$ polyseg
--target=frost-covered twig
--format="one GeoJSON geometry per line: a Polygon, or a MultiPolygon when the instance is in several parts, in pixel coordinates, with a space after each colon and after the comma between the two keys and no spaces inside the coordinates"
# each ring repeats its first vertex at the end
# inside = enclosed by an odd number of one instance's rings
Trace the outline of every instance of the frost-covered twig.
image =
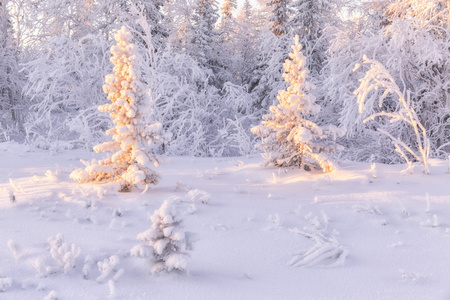
{"type": "Polygon", "coordinates": [[[305,217],[310,220],[311,226],[306,226],[304,230],[292,229],[291,232],[303,235],[308,238],[314,241],[315,245],[308,250],[295,253],[294,256],[289,263],[289,265],[297,267],[310,267],[314,266],[329,267],[333,267],[342,266],[345,262],[346,257],[348,256],[348,252],[344,247],[340,245],[335,236],[335,234],[328,234],[326,231],[328,224],[328,217],[323,213],[323,220],[321,220],[317,217],[313,217],[311,213],[305,217]]]}

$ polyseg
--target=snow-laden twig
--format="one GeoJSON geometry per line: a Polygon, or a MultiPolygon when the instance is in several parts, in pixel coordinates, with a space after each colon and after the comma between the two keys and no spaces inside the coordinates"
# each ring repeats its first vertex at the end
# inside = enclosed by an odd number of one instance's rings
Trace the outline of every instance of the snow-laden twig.
{"type": "Polygon", "coordinates": [[[300,230],[296,228],[291,230],[291,232],[302,235],[314,241],[316,243],[310,249],[301,251],[294,254],[294,257],[290,260],[289,265],[297,267],[312,267],[314,266],[327,267],[325,268],[342,266],[345,262],[346,257],[348,256],[348,252],[344,247],[340,245],[335,236],[337,233],[335,232],[332,234],[327,233],[328,222],[329,222],[328,218],[322,211],[322,219],[309,213],[306,217],[312,226],[305,226],[304,230],[300,230]]]}
{"type": "Polygon", "coordinates": [[[371,200],[367,199],[366,202],[366,206],[358,205],[353,206],[353,210],[357,212],[367,212],[372,214],[381,215],[382,215],[382,213],[379,209],[371,200]]]}

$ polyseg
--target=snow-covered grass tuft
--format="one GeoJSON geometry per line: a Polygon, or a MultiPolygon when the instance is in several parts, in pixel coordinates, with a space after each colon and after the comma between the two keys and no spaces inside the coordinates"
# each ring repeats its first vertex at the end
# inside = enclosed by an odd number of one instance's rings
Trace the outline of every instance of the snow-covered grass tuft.
{"type": "Polygon", "coordinates": [[[8,277],[6,278],[0,278],[0,292],[6,292],[10,287],[11,289],[12,283],[12,278],[8,278],[8,277]]]}
{"type": "Polygon", "coordinates": [[[68,274],[71,269],[75,268],[77,259],[81,253],[81,249],[73,244],[69,247],[69,245],[64,242],[63,234],[59,234],[54,237],[48,238],[49,248],[50,254],[53,259],[64,272],[64,274],[68,274]]]}
{"type": "Polygon", "coordinates": [[[435,213],[432,218],[433,219],[427,219],[426,221],[418,223],[422,226],[426,227],[430,227],[435,228],[440,226],[439,220],[437,215],[435,213]]]}
{"type": "Polygon", "coordinates": [[[367,199],[366,202],[366,206],[358,205],[353,206],[353,210],[356,212],[367,212],[372,214],[381,215],[382,215],[382,213],[379,209],[372,201],[367,199]]]}

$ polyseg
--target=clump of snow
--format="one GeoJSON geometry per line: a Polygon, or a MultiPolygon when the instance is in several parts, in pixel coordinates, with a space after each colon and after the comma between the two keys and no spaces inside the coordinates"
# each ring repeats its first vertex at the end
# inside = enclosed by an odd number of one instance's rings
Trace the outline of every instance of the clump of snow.
{"type": "Polygon", "coordinates": [[[197,189],[192,189],[194,190],[190,190],[186,195],[186,198],[191,201],[194,202],[200,202],[204,204],[208,204],[209,200],[210,200],[211,196],[210,194],[204,191],[197,189]]]}
{"type": "Polygon", "coordinates": [[[56,293],[53,289],[44,299],[45,300],[58,300],[58,298],[56,293]]]}
{"type": "Polygon", "coordinates": [[[107,279],[106,278],[113,274],[114,274],[113,278],[115,275],[120,274],[119,277],[123,273],[122,269],[117,270],[117,268],[116,268],[119,264],[120,263],[120,259],[118,255],[113,255],[108,258],[107,258],[102,261],[97,262],[98,270],[100,271],[101,275],[96,278],[97,283],[98,282],[103,282],[107,279]]]}
{"type": "Polygon", "coordinates": [[[89,279],[90,274],[93,263],[94,262],[92,256],[88,255],[85,258],[84,265],[82,271],[84,280],[85,279],[89,279]]]}
{"type": "Polygon", "coordinates": [[[10,250],[13,254],[16,259],[18,259],[20,257],[21,253],[21,249],[19,245],[14,241],[13,240],[9,240],[7,244],[10,250]]]}

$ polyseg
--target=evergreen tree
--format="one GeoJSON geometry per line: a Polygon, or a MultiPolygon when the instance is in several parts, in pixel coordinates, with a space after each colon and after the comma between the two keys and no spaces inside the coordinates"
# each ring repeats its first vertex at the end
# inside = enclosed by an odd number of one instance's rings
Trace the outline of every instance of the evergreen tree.
{"type": "Polygon", "coordinates": [[[140,80],[141,72],[139,66],[141,62],[137,47],[132,43],[132,34],[123,27],[115,36],[118,45],[111,47],[112,56],[111,61],[114,65],[114,74],[107,75],[105,79],[106,83],[103,88],[109,99],[112,103],[99,106],[100,111],[109,112],[115,124],[114,128],[108,129],[107,134],[113,134],[113,141],[100,144],[94,147],[95,152],[116,151],[112,156],[97,162],[86,163],[86,170],[79,169],[71,173],[72,179],[84,182],[117,181],[121,183],[121,191],[129,191],[132,186],[140,182],[144,184],[154,184],[158,182],[159,174],[145,166],[149,163],[153,163],[156,167],[158,163],[154,154],[148,152],[144,146],[144,142],[151,144],[160,141],[164,141],[165,137],[162,133],[162,125],[156,121],[144,123],[142,110],[149,101],[147,88],[140,80]]]}
{"type": "Polygon", "coordinates": [[[168,40],[173,48],[179,51],[185,51],[189,44],[190,44],[188,40],[192,26],[191,17],[193,9],[192,5],[190,0],[168,0],[164,8],[167,21],[168,25],[168,34],[169,32],[168,40]]]}
{"type": "Polygon", "coordinates": [[[272,15],[270,19],[272,23],[271,31],[277,36],[280,36],[288,33],[288,26],[290,15],[290,0],[271,0],[268,4],[272,9],[272,15]]]}
{"type": "Polygon", "coordinates": [[[337,6],[338,0],[323,0],[319,1],[315,0],[295,0],[292,5],[292,16],[289,22],[290,32],[291,36],[298,35],[301,43],[303,47],[303,51],[308,58],[308,68],[312,73],[313,77],[319,75],[325,61],[326,57],[325,53],[328,46],[326,42],[323,38],[326,27],[330,24],[335,25],[333,21],[337,19],[336,15],[340,8],[337,6]]]}
{"type": "Polygon", "coordinates": [[[284,66],[285,72],[282,77],[290,84],[286,90],[280,90],[278,95],[279,105],[270,107],[271,114],[264,115],[262,124],[251,129],[253,133],[261,136],[262,141],[260,147],[270,153],[267,162],[279,166],[297,166],[308,170],[319,167],[325,172],[331,171],[335,168],[328,155],[337,152],[341,147],[334,142],[339,132],[335,126],[321,127],[308,119],[311,115],[315,115],[320,111],[320,107],[315,102],[315,96],[310,92],[315,88],[307,80],[308,71],[305,67],[306,60],[301,51],[302,47],[296,35],[292,51],[289,55],[290,59],[286,60],[284,66]]]}
{"type": "Polygon", "coordinates": [[[217,2],[214,0],[198,0],[195,4],[192,19],[192,27],[190,31],[190,40],[189,55],[194,58],[203,69],[210,74],[210,78],[209,83],[220,89],[221,89],[224,83],[225,82],[230,80],[230,75],[226,70],[226,65],[223,60],[224,56],[221,57],[219,53],[222,52],[219,33],[215,26],[216,23],[219,17],[218,13],[217,2]]]}
{"type": "Polygon", "coordinates": [[[182,227],[182,219],[180,214],[177,210],[177,205],[166,199],[159,209],[155,211],[151,217],[152,227],[144,232],[138,234],[137,239],[145,243],[133,247],[130,251],[132,256],[144,258],[151,258],[155,261],[151,272],[158,273],[164,271],[170,271],[174,270],[185,271],[188,263],[188,255],[187,251],[190,250],[190,242],[185,232],[182,227]]]}

